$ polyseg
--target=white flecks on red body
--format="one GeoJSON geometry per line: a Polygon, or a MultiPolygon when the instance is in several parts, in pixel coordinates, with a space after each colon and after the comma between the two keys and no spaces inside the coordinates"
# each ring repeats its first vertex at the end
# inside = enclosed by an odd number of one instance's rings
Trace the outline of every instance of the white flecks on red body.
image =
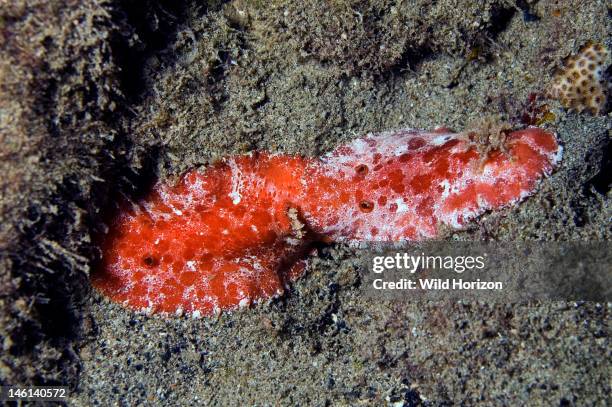
{"type": "Polygon", "coordinates": [[[110,298],[133,308],[151,312],[182,313],[205,315],[250,304],[282,293],[289,282],[304,271],[304,259],[312,242],[320,239],[350,242],[420,240],[436,237],[441,223],[458,229],[485,211],[516,203],[532,192],[541,176],[549,174],[560,159],[561,150],[552,134],[535,127],[510,134],[507,143],[507,152],[493,151],[484,159],[467,139],[442,129],[431,132],[405,130],[365,136],[335,150],[319,159],[258,153],[231,158],[202,170],[189,171],[175,186],[158,184],[147,198],[136,207],[125,205],[124,212],[115,219],[102,242],[103,262],[92,278],[94,285],[110,298]]]}

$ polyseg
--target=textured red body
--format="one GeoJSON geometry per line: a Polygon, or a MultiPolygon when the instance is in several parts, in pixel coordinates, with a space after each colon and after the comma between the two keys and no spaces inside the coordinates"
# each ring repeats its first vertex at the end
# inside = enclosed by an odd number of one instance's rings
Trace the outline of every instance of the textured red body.
{"type": "Polygon", "coordinates": [[[92,277],[93,284],[110,298],[139,310],[204,315],[249,304],[282,293],[288,282],[301,274],[305,254],[314,240],[343,241],[408,241],[435,238],[440,224],[459,229],[482,212],[518,202],[534,191],[539,178],[550,173],[560,158],[561,149],[552,134],[536,128],[510,133],[506,143],[506,152],[492,151],[483,158],[466,137],[450,133],[407,130],[371,135],[356,140],[318,159],[260,153],[229,158],[205,169],[189,171],[175,186],[157,184],[146,199],[123,211],[113,222],[102,243],[103,261],[92,277]]]}

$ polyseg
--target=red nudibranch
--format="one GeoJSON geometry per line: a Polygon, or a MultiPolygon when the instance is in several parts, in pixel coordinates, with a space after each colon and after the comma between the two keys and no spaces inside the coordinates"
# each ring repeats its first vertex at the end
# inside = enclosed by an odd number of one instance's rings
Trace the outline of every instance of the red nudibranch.
{"type": "Polygon", "coordinates": [[[304,259],[313,241],[416,241],[435,237],[441,224],[457,229],[484,212],[518,202],[533,192],[539,179],[551,173],[561,156],[561,148],[552,134],[537,127],[511,133],[506,140],[505,151],[492,150],[484,157],[465,135],[449,133],[445,128],[431,132],[407,130],[365,136],[339,148],[320,158],[256,153],[227,158],[202,170],[190,170],[174,185],[157,184],[145,199],[133,206],[125,205],[102,240],[102,263],[92,276],[92,283],[105,295],[132,308],[149,312],[186,313],[199,316],[247,305],[282,293],[288,282],[300,275],[304,268],[304,259]]]}

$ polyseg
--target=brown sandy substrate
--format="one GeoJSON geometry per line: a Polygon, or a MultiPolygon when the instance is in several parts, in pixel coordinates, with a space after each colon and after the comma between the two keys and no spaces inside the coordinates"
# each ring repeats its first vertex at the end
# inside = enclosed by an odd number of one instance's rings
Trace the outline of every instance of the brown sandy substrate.
{"type": "MultiPolygon", "coordinates": [[[[194,165],[206,164],[220,156],[258,149],[316,155],[365,132],[405,127],[430,128],[441,123],[457,130],[489,113],[513,120],[520,116],[529,94],[543,88],[560,60],[588,40],[610,43],[610,11],[605,1],[516,1],[467,1],[411,2],[308,2],[304,5],[238,1],[196,7],[156,1],[98,2],[91,0],[54,5],[14,1],[0,12],[0,128],[2,162],[0,243],[2,350],[0,377],[3,383],[68,383],[73,387],[72,405],[194,404],[231,405],[347,405],[396,403],[414,404],[605,405],[610,391],[609,304],[550,303],[535,305],[446,304],[370,301],[359,294],[360,274],[353,251],[339,245],[323,248],[311,260],[309,270],[283,298],[214,319],[164,318],[138,315],[89,292],[86,277],[97,252],[90,236],[102,228],[102,211],[119,194],[134,196],[154,177],[172,178],[194,165]]],[[[541,185],[537,193],[518,207],[490,214],[456,237],[507,240],[610,240],[610,115],[599,117],[566,113],[550,101],[555,120],[545,125],[556,131],[566,151],[560,168],[541,185]]]]}

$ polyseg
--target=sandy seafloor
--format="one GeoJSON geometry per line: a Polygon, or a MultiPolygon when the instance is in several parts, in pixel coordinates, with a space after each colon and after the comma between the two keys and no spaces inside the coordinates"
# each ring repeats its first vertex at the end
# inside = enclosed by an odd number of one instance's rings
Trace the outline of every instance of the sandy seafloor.
{"type": "MultiPolygon", "coordinates": [[[[3,64],[0,124],[12,149],[2,168],[15,176],[3,181],[2,214],[3,329],[2,382],[70,383],[70,405],[396,405],[608,405],[611,384],[610,303],[549,302],[536,304],[441,303],[372,301],[360,294],[360,273],[353,250],[338,244],[321,248],[310,260],[308,270],[282,298],[214,318],[145,316],[108,302],[75,276],[88,275],[96,252],[91,236],[100,230],[104,211],[118,194],[135,194],[157,176],[170,182],[183,171],[229,154],[258,150],[317,155],[364,133],[408,127],[429,129],[442,124],[459,131],[485,115],[497,114],[516,125],[529,94],[544,90],[559,62],[590,39],[612,46],[609,1],[455,1],[309,1],[302,4],[250,1],[212,2],[196,5],[151,0],[123,2],[67,1],[59,7],[16,1],[1,11],[2,52],[13,60],[11,69],[3,64]],[[39,213],[54,220],[30,234],[39,213]],[[29,247],[45,247],[41,258],[23,256],[29,247]],[[46,305],[65,294],[61,312],[46,305]],[[68,288],[54,290],[58,280],[68,288]],[[66,188],[66,180],[81,180],[66,188]],[[58,325],[50,329],[44,318],[58,325]],[[35,80],[42,70],[45,81],[35,80]]],[[[565,111],[556,101],[547,101],[554,118],[542,125],[556,132],[565,150],[560,167],[521,205],[486,215],[468,229],[447,238],[502,240],[610,240],[610,113],[597,117],[565,111]]]]}

